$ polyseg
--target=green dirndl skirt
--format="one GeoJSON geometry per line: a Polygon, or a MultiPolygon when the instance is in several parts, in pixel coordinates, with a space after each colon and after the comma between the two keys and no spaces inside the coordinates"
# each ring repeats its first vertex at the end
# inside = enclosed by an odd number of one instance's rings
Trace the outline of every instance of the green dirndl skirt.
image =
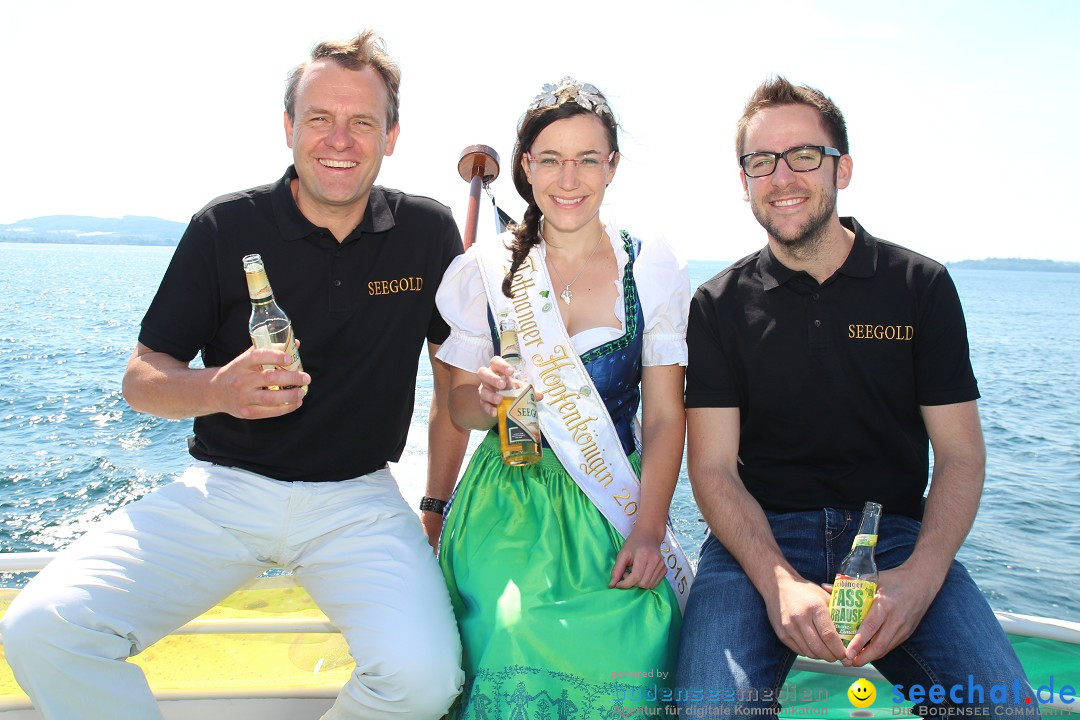
{"type": "MultiPolygon", "coordinates": [[[[624,540],[567,474],[550,448],[533,466],[513,467],[502,464],[497,434],[490,432],[475,452],[457,490],[444,526],[439,554],[461,634],[466,685],[450,716],[483,720],[518,720],[613,717],[620,715],[659,715],[671,696],[681,619],[676,597],[666,579],[653,590],[608,588],[617,553],[624,540]]],[[[635,453],[630,461],[640,474],[640,460],[635,453]]]]}

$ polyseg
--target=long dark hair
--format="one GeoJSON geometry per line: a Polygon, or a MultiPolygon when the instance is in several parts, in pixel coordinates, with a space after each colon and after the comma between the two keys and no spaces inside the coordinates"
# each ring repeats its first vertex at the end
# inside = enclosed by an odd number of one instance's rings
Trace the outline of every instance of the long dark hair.
{"type": "MultiPolygon", "coordinates": [[[[511,298],[512,279],[533,246],[539,243],[539,232],[542,213],[536,202],[522,162],[525,153],[530,150],[536,138],[546,127],[559,120],[579,115],[591,115],[598,118],[604,126],[612,150],[618,151],[618,125],[608,105],[600,112],[584,107],[574,100],[572,94],[564,92],[553,105],[530,108],[525,114],[519,124],[512,162],[513,181],[519,194],[528,204],[521,222],[511,227],[513,238],[510,244],[512,255],[511,267],[502,284],[502,293],[511,298]]],[[[598,91],[595,96],[607,101],[598,91]]]]}

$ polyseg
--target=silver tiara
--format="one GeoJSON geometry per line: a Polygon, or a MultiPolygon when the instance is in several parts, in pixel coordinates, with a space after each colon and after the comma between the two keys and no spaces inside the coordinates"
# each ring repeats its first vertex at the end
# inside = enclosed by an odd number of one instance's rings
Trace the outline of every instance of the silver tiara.
{"type": "Polygon", "coordinates": [[[587,83],[580,83],[570,76],[565,76],[559,83],[555,84],[548,83],[543,86],[541,93],[536,96],[528,109],[530,110],[561,105],[572,100],[582,107],[598,114],[613,114],[597,87],[587,83]]]}

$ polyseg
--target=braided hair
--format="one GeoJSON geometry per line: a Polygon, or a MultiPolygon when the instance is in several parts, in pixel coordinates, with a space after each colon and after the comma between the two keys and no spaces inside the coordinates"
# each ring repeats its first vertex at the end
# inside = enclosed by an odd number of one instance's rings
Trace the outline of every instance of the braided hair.
{"type": "Polygon", "coordinates": [[[502,282],[502,292],[507,297],[511,297],[512,279],[533,247],[540,242],[540,224],[542,213],[534,197],[533,190],[525,171],[523,159],[540,133],[547,127],[557,121],[578,115],[591,115],[598,118],[605,128],[612,150],[618,151],[618,125],[602,94],[598,92],[592,97],[599,97],[604,103],[602,111],[598,107],[588,108],[577,102],[572,92],[560,92],[554,104],[539,106],[535,103],[525,114],[519,124],[512,162],[513,181],[519,194],[528,204],[521,222],[511,226],[512,238],[509,248],[512,252],[511,268],[502,282]]]}

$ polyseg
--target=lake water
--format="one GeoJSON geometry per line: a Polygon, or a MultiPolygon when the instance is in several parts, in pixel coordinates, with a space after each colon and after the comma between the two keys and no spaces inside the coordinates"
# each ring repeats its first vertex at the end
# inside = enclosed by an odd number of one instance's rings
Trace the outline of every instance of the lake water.
{"type": "MultiPolygon", "coordinates": [[[[169,421],[134,413],[122,398],[119,384],[142,317],[173,251],[168,247],[0,244],[0,552],[59,548],[83,532],[93,520],[176,476],[187,464],[185,440],[191,421],[169,421]]],[[[989,456],[986,486],[978,517],[960,555],[995,609],[1080,621],[1080,399],[1080,274],[966,270],[952,271],[967,313],[973,362],[983,396],[980,407],[989,456]]],[[[689,554],[695,559],[703,530],[684,470],[671,510],[676,529],[689,554]]],[[[400,469],[405,474],[422,472],[430,371],[422,360],[413,429],[400,469]]],[[[725,263],[691,262],[691,278],[694,288],[724,267],[725,263]]]]}

